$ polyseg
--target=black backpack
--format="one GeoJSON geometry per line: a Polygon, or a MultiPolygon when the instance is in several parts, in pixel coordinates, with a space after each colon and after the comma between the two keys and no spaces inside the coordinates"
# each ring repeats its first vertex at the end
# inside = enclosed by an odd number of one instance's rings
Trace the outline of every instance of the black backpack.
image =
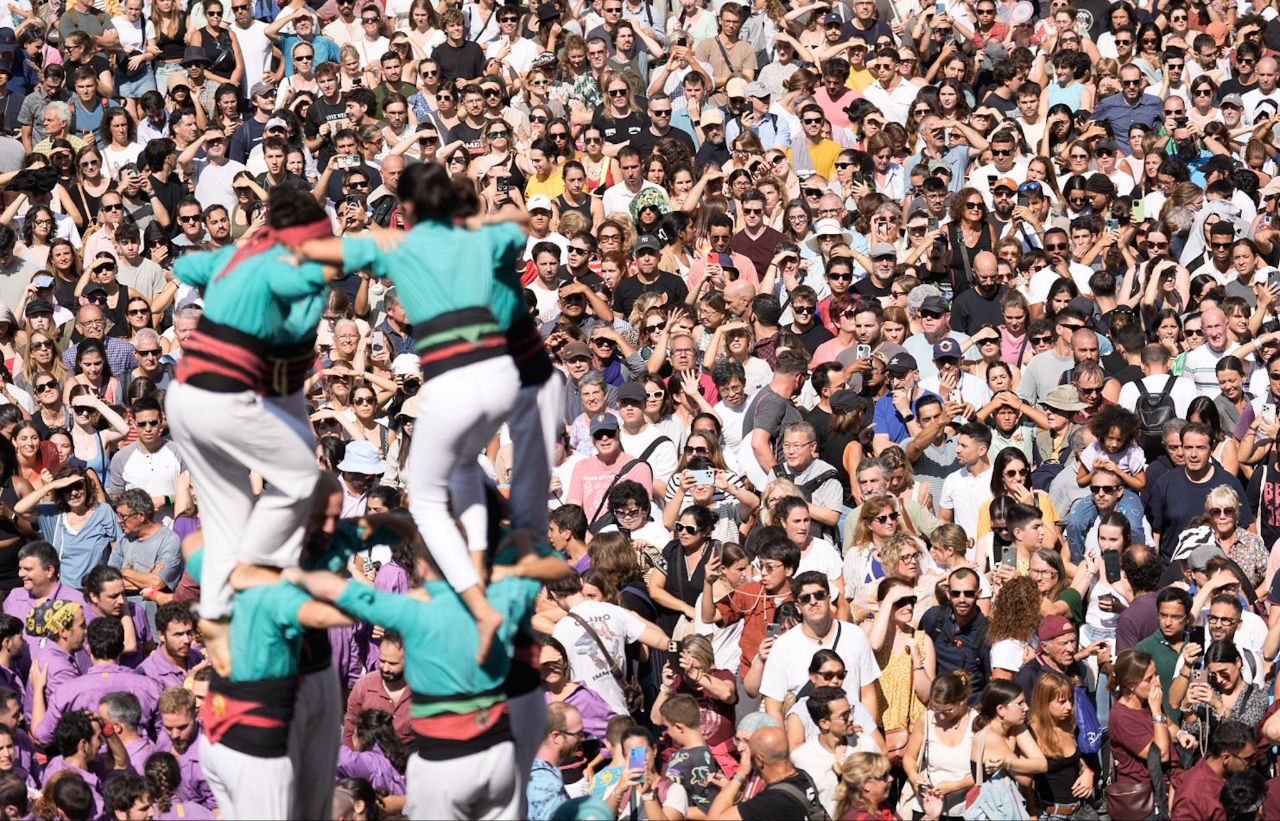
{"type": "Polygon", "coordinates": [[[1134,407],[1140,424],[1140,442],[1149,461],[1158,458],[1163,451],[1163,429],[1168,422],[1178,417],[1171,393],[1177,377],[1170,373],[1162,390],[1157,394],[1147,390],[1144,379],[1136,381],[1140,395],[1134,407]]]}
{"type": "Polygon", "coordinates": [[[779,791],[804,805],[806,809],[805,821],[830,821],[830,816],[818,799],[816,787],[812,786],[812,781],[808,774],[804,774],[810,785],[803,790],[794,784],[784,780],[770,785],[765,789],[779,791]]]}

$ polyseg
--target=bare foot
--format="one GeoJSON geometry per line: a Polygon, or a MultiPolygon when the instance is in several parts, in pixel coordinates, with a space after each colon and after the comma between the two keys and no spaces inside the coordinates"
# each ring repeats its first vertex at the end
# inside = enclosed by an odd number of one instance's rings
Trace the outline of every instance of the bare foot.
{"type": "Polygon", "coordinates": [[[199,622],[199,629],[204,640],[206,657],[219,675],[225,678],[230,676],[232,667],[229,643],[229,620],[220,620],[216,621],[202,618],[199,622]]]}

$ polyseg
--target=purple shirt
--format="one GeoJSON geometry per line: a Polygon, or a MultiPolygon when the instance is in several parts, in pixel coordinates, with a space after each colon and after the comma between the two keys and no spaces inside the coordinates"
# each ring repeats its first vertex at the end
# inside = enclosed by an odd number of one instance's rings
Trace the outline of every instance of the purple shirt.
{"type": "Polygon", "coordinates": [[[155,821],[205,821],[216,818],[214,813],[197,803],[190,801],[175,801],[171,802],[170,809],[165,812],[159,812],[157,807],[154,816],[155,821]]]}
{"type": "MultiPolygon", "coordinates": [[[[28,616],[35,607],[37,603],[25,588],[16,588],[8,593],[4,600],[3,607],[3,612],[21,620],[25,627],[28,616]]],[[[55,586],[50,595],[45,599],[72,601],[85,605],[84,596],[78,591],[59,582],[55,586]]],[[[89,617],[86,607],[86,619],[89,617]]],[[[28,637],[33,635],[27,631],[28,637]]]]}
{"type": "MultiPolygon", "coordinates": [[[[153,640],[151,627],[144,608],[133,602],[128,602],[127,606],[133,621],[135,631],[138,650],[133,653],[127,653],[121,657],[120,662],[122,666],[135,670],[148,656],[143,648],[153,640]]],[[[85,610],[86,626],[102,616],[97,613],[93,606],[89,605],[85,610]]]]}
{"type": "Polygon", "coordinates": [[[135,772],[140,774],[144,773],[147,760],[155,751],[155,746],[146,736],[142,736],[126,745],[126,749],[131,765],[135,772]]]}
{"type": "Polygon", "coordinates": [[[17,670],[0,666],[0,686],[21,693],[25,691],[25,677],[20,674],[17,670]]]}
{"type": "Polygon", "coordinates": [[[193,647],[189,650],[186,658],[187,670],[177,667],[165,652],[163,647],[157,647],[137,668],[137,672],[160,683],[163,689],[184,686],[190,668],[201,662],[204,658],[202,654],[193,647]]]}
{"type": "Polygon", "coordinates": [[[161,733],[156,740],[155,747],[156,751],[169,752],[177,757],[182,776],[182,785],[178,793],[177,799],[182,802],[192,802],[212,811],[217,809],[217,802],[205,776],[199,758],[199,733],[193,740],[185,753],[179,754],[173,747],[172,742],[167,733],[161,733]]]}
{"type": "MultiPolygon", "coordinates": [[[[47,670],[47,681],[45,689],[46,707],[52,702],[53,696],[63,685],[72,682],[84,673],[86,669],[77,658],[49,639],[39,639],[28,644],[33,658],[38,659],[47,670]]],[[[32,715],[33,689],[29,681],[24,692],[24,708],[28,716],[32,715]]]]}
{"type": "Polygon", "coordinates": [[[364,778],[370,781],[375,790],[383,790],[390,795],[404,795],[406,791],[405,778],[398,772],[380,749],[358,752],[344,745],[339,748],[336,773],[338,778],[364,778]]]}
{"type": "MultiPolygon", "coordinates": [[[[596,692],[584,684],[579,683],[576,690],[565,699],[565,703],[572,705],[580,711],[585,732],[597,739],[605,738],[607,723],[617,714],[604,699],[596,692]]],[[[548,704],[552,703],[549,691],[547,697],[548,704]]]]}
{"type": "MultiPolygon", "coordinates": [[[[102,782],[107,779],[91,770],[85,770],[68,763],[61,755],[50,760],[44,774],[44,781],[63,770],[71,770],[80,775],[93,791],[97,816],[101,817],[104,811],[104,804],[102,794],[102,782]]],[[[124,770],[117,774],[123,774],[133,770],[124,770]]]]}
{"type": "Polygon", "coordinates": [[[163,688],[159,682],[114,663],[93,665],[86,674],[53,688],[52,681],[48,689],[46,712],[39,726],[34,729],[32,736],[37,743],[46,744],[52,741],[57,724],[64,714],[78,710],[87,710],[96,713],[102,697],[113,692],[132,692],[141,703],[141,731],[154,736],[159,726],[157,706],[163,688]]]}
{"type": "Polygon", "coordinates": [[[345,690],[350,690],[363,674],[362,657],[362,650],[357,638],[355,624],[328,628],[328,632],[332,655],[332,663],[339,676],[339,680],[345,690]]]}

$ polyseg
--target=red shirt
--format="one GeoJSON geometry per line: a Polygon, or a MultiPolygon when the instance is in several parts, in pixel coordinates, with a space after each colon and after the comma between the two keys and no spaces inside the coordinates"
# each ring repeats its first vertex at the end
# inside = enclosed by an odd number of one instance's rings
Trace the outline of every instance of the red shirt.
{"type": "MultiPolygon", "coordinates": [[[[717,610],[726,626],[744,620],[744,628],[739,642],[742,650],[741,665],[741,675],[744,679],[766,635],[766,625],[773,622],[776,610],[775,597],[767,594],[761,582],[749,582],[734,590],[730,595],[717,603],[717,610]]],[[[792,598],[788,590],[781,601],[785,602],[792,598]]]]}
{"type": "Polygon", "coordinates": [[[350,746],[358,716],[364,709],[380,709],[392,714],[395,731],[402,742],[408,744],[413,742],[415,736],[410,726],[412,701],[407,684],[398,701],[393,703],[384,686],[380,672],[375,670],[362,676],[353,687],[349,697],[343,724],[343,744],[350,746]]]}
{"type": "Polygon", "coordinates": [[[1211,769],[1207,759],[1203,759],[1190,769],[1177,773],[1173,778],[1174,800],[1170,809],[1173,821],[1227,821],[1225,810],[1220,799],[1220,793],[1225,784],[1225,780],[1211,769]]]}

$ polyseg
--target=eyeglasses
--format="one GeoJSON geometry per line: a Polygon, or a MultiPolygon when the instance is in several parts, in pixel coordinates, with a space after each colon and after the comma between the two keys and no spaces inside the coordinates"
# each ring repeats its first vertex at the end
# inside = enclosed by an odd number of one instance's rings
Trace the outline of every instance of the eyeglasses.
{"type": "Polygon", "coordinates": [[[609,439],[615,439],[618,435],[617,431],[606,430],[604,431],[599,431],[591,434],[591,438],[594,440],[609,439]]]}
{"type": "Polygon", "coordinates": [[[820,189],[803,189],[803,195],[807,198],[820,198],[824,192],[820,189]]]}
{"type": "Polygon", "coordinates": [[[968,210],[973,210],[978,211],[983,210],[985,206],[982,202],[966,202],[964,207],[968,210]]]}
{"type": "Polygon", "coordinates": [[[493,131],[488,134],[489,139],[501,139],[509,137],[509,131],[505,130],[496,130],[498,131],[493,131]]]}
{"type": "Polygon", "coordinates": [[[613,97],[625,97],[628,93],[628,89],[609,89],[608,94],[613,97]]]}
{"type": "Polygon", "coordinates": [[[1052,342],[1052,335],[1047,334],[1032,337],[1031,340],[1033,344],[1047,344],[1052,342]]]}
{"type": "Polygon", "coordinates": [[[361,17],[361,22],[366,25],[376,24],[378,22],[378,18],[374,17],[368,18],[361,17]]]}
{"type": "Polygon", "coordinates": [[[75,415],[83,415],[87,416],[97,411],[94,407],[87,405],[73,405],[73,411],[75,415]]]}
{"type": "Polygon", "coordinates": [[[51,341],[43,340],[45,341],[33,341],[30,345],[31,349],[36,350],[52,349],[54,346],[51,341]]]}
{"type": "Polygon", "coordinates": [[[141,429],[159,428],[161,424],[160,420],[135,420],[135,426],[141,429]]]}
{"type": "Polygon", "coordinates": [[[809,593],[803,594],[797,597],[797,601],[804,606],[812,603],[827,601],[829,597],[829,593],[825,590],[816,590],[809,593]]]}
{"type": "Polygon", "coordinates": [[[1157,249],[1167,248],[1170,244],[1168,242],[1164,242],[1149,240],[1147,240],[1146,245],[1148,248],[1157,249]]]}
{"type": "MultiPolygon", "coordinates": [[[[312,62],[315,57],[311,54],[297,54],[292,58],[296,62],[312,62]]],[[[405,113],[403,112],[398,112],[386,111],[385,113],[391,114],[392,113],[405,113]]]]}
{"type": "Polygon", "coordinates": [[[1185,328],[1184,331],[1184,336],[1188,337],[1195,336],[1205,336],[1203,329],[1193,328],[1185,328]]]}
{"type": "Polygon", "coordinates": [[[1143,85],[1144,80],[1140,79],[1126,80],[1122,79],[1121,82],[1122,86],[1127,87],[1137,87],[1143,85]]]}
{"type": "Polygon", "coordinates": [[[946,313],[932,310],[921,310],[920,314],[922,318],[935,319],[941,319],[946,313]]]}
{"type": "Polygon", "coordinates": [[[645,331],[651,334],[662,331],[666,326],[665,322],[658,323],[645,326],[645,331]]]}
{"type": "Polygon", "coordinates": [[[1211,616],[1206,619],[1208,623],[1213,624],[1231,625],[1237,623],[1242,620],[1236,618],[1224,616],[1211,616]]]}
{"type": "Polygon", "coordinates": [[[828,280],[843,281],[851,281],[853,277],[852,273],[845,273],[829,272],[825,275],[828,280]]]}
{"type": "Polygon", "coordinates": [[[371,396],[360,396],[352,398],[352,404],[359,405],[371,405],[376,404],[375,398],[371,396]]]}
{"type": "Polygon", "coordinates": [[[890,512],[885,514],[881,514],[874,517],[874,521],[881,524],[885,524],[898,521],[900,517],[899,513],[895,511],[890,512]]]}
{"type": "Polygon", "coordinates": [[[612,511],[615,518],[632,518],[639,517],[643,511],[638,507],[631,507],[627,508],[616,508],[612,511]]]}
{"type": "Polygon", "coordinates": [[[1119,485],[1090,485],[1090,492],[1095,495],[1104,494],[1110,494],[1119,491],[1120,487],[1119,485]]]}
{"type": "Polygon", "coordinates": [[[1231,517],[1237,516],[1237,507],[1226,507],[1220,508],[1216,507],[1210,509],[1210,515],[1215,518],[1226,516],[1231,517]]]}

